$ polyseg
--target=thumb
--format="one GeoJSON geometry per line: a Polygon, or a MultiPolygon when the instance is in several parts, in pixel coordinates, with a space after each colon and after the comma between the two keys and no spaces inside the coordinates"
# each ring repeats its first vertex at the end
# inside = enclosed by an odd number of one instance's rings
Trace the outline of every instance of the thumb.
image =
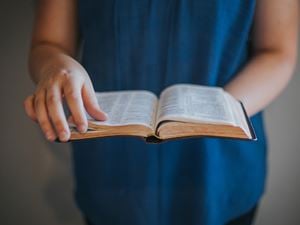
{"type": "Polygon", "coordinates": [[[108,115],[103,111],[100,108],[96,97],[95,92],[92,86],[93,85],[89,85],[85,84],[84,85],[82,89],[82,97],[85,108],[89,115],[93,118],[97,120],[102,120],[100,121],[106,120],[108,119],[108,115]]]}

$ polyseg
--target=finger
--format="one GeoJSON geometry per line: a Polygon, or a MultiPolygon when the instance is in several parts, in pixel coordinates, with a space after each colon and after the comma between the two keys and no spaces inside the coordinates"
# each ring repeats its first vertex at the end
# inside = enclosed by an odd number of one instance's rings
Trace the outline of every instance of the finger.
{"type": "Polygon", "coordinates": [[[45,136],[49,141],[53,141],[56,139],[56,135],[49,119],[46,107],[45,100],[45,91],[43,91],[38,94],[38,95],[35,96],[34,102],[36,117],[39,124],[45,136]]]}
{"type": "Polygon", "coordinates": [[[87,120],[83,103],[81,93],[81,87],[79,82],[73,81],[69,81],[69,84],[65,86],[64,91],[64,95],[71,113],[74,122],[79,132],[86,132],[87,130],[87,120]]]}
{"type": "Polygon", "coordinates": [[[37,122],[36,113],[35,114],[34,103],[34,95],[31,95],[27,97],[23,103],[24,108],[26,113],[29,118],[36,122],[37,122]]]}
{"type": "Polygon", "coordinates": [[[86,109],[90,116],[98,120],[107,120],[108,118],[108,116],[104,111],[103,112],[99,106],[96,96],[95,92],[91,84],[86,84],[83,86],[82,93],[82,94],[84,105],[86,109]]]}
{"type": "Polygon", "coordinates": [[[47,89],[46,98],[46,104],[49,116],[55,129],[60,141],[65,142],[66,140],[67,142],[70,137],[70,132],[64,111],[63,109],[62,100],[61,90],[59,86],[54,86],[47,89]]]}

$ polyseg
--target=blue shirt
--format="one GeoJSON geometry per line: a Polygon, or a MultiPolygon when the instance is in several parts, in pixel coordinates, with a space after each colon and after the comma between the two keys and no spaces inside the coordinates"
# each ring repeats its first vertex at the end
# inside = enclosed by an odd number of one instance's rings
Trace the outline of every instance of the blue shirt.
{"type": "MultiPolygon", "coordinates": [[[[94,224],[119,225],[221,225],[246,212],[256,204],[264,190],[266,170],[266,144],[262,116],[261,112],[251,118],[258,137],[257,142],[212,138],[201,138],[170,141],[162,144],[148,144],[138,138],[128,137],[117,137],[84,141],[73,143],[74,169],[76,185],[76,199],[79,207],[94,224]]],[[[79,14],[80,28],[83,44],[82,63],[90,75],[96,91],[144,89],[159,94],[165,87],[177,83],[191,83],[212,86],[223,86],[230,81],[249,60],[249,39],[255,8],[255,0],[79,0],[79,14]]]]}

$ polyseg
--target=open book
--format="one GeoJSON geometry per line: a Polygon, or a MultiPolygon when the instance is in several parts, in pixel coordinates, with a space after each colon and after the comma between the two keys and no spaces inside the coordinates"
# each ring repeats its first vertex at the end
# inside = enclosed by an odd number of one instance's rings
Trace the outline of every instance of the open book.
{"type": "Polygon", "coordinates": [[[149,91],[121,91],[96,93],[99,104],[103,111],[107,113],[109,118],[105,121],[97,121],[88,116],[88,130],[85,134],[77,132],[75,127],[70,124],[71,128],[71,136],[70,140],[115,136],[136,136],[144,138],[149,142],[159,142],[163,140],[199,136],[222,137],[256,140],[256,136],[242,104],[221,88],[187,84],[177,84],[166,88],[161,94],[159,98],[149,91]]]}

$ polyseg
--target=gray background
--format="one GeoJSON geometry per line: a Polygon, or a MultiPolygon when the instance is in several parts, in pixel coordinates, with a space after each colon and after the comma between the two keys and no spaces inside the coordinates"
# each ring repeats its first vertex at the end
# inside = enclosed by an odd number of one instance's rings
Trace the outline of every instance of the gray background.
{"type": "MultiPolygon", "coordinates": [[[[38,225],[81,225],[82,223],[80,215],[73,202],[72,195],[72,168],[70,160],[70,150],[68,145],[50,144],[43,139],[38,127],[26,118],[22,105],[24,98],[33,91],[34,87],[28,77],[26,61],[33,14],[32,1],[26,0],[13,0],[5,2],[1,0],[0,7],[0,26],[1,30],[0,41],[0,67],[1,75],[0,90],[1,108],[0,113],[1,123],[0,178],[0,225],[21,225],[25,224],[38,225]]],[[[257,225],[300,225],[300,186],[299,165],[300,153],[299,146],[300,122],[299,117],[300,113],[299,92],[300,81],[299,74],[300,69],[298,65],[296,73],[291,83],[282,95],[266,109],[265,117],[269,139],[269,174],[267,192],[261,204],[257,220],[257,225]]]]}

